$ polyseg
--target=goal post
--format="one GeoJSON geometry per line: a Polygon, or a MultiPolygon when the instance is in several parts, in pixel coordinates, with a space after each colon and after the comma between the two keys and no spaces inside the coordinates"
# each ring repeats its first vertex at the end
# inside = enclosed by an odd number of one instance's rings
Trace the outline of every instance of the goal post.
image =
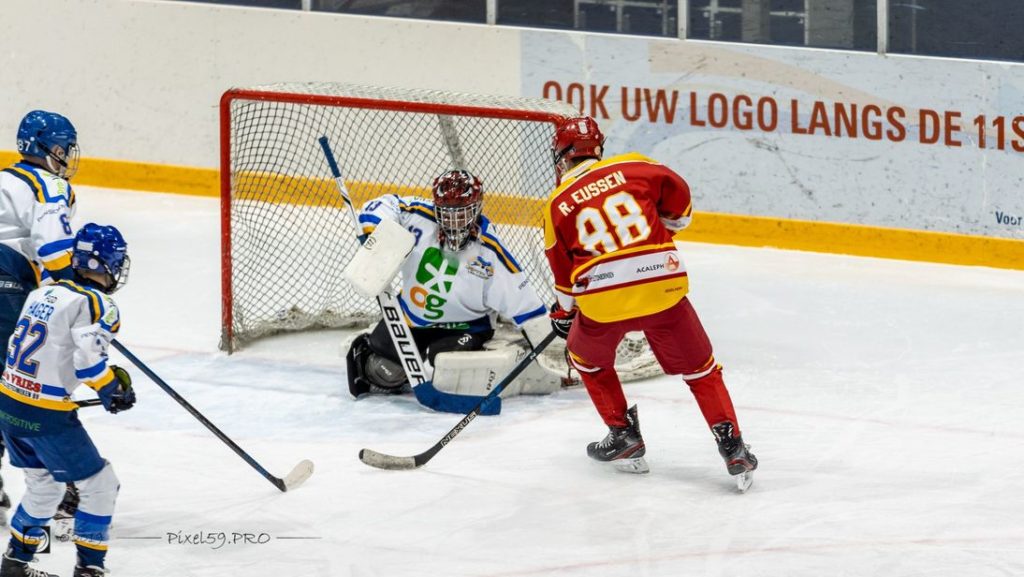
{"type": "MultiPolygon", "coordinates": [[[[549,143],[560,120],[579,114],[574,106],[544,99],[363,86],[335,83],[285,83],[227,90],[220,101],[221,172],[222,306],[221,348],[231,352],[259,338],[281,332],[366,325],[380,317],[374,301],[358,296],[343,280],[342,271],[357,249],[347,212],[317,140],[328,136],[355,207],[383,194],[414,195],[429,198],[432,179],[450,169],[465,169],[481,178],[485,194],[483,211],[525,272],[531,285],[545,303],[554,302],[550,269],[544,255],[542,210],[556,181],[549,143]]],[[[617,367],[623,380],[634,380],[660,372],[642,335],[630,335],[619,348],[617,367]]]]}
{"type": "Polygon", "coordinates": [[[371,198],[388,193],[429,197],[432,179],[446,170],[463,167],[482,179],[485,192],[484,214],[494,222],[505,243],[524,268],[533,287],[547,303],[552,301],[550,273],[542,252],[542,207],[556,180],[548,147],[556,123],[577,113],[571,105],[547,100],[335,84],[279,84],[229,90],[221,98],[222,348],[231,351],[255,339],[278,332],[319,327],[343,327],[369,321],[374,315],[373,303],[359,297],[342,281],[341,272],[357,247],[345,209],[334,188],[330,172],[317,143],[319,136],[329,136],[356,207],[371,198]]]}

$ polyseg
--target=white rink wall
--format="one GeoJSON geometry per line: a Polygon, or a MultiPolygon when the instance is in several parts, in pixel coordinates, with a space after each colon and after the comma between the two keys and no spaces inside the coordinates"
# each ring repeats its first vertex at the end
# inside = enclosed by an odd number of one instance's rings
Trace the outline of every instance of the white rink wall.
{"type": "Polygon", "coordinates": [[[609,134],[609,152],[639,149],[680,170],[693,185],[697,206],[704,211],[1024,239],[1024,65],[604,35],[141,0],[9,0],[4,3],[5,31],[0,40],[4,71],[0,83],[0,150],[11,150],[18,120],[32,107],[62,111],[78,125],[84,156],[209,169],[218,167],[218,99],[227,88],[283,81],[323,81],[567,99],[597,117],[609,134]]]}

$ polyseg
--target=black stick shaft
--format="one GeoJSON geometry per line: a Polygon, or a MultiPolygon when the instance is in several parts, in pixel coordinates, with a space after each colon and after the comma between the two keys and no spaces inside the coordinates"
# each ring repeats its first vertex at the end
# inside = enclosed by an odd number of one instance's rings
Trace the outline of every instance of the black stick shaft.
{"type": "Polygon", "coordinates": [[[469,425],[480,413],[484,405],[499,395],[556,337],[556,333],[551,332],[514,367],[510,371],[491,391],[442,438],[426,451],[412,457],[398,457],[384,454],[368,449],[360,450],[359,457],[362,462],[373,467],[385,469],[411,469],[420,467],[429,461],[469,425]]]}
{"type": "Polygon", "coordinates": [[[282,491],[287,491],[282,480],[272,475],[244,450],[218,428],[172,388],[161,378],[117,340],[111,341],[115,348],[194,417],[260,474],[282,491]]]}
{"type": "Polygon", "coordinates": [[[552,331],[543,339],[539,345],[535,348],[510,371],[475,408],[458,423],[432,448],[417,458],[418,464],[423,464],[430,460],[433,456],[456,437],[475,417],[479,415],[485,403],[499,396],[504,389],[556,338],[556,334],[552,331]]]}

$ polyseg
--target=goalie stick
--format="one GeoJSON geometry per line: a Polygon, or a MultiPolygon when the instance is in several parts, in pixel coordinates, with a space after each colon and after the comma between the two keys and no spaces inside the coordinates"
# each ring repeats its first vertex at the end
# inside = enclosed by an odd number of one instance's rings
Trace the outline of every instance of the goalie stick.
{"type": "MultiPolygon", "coordinates": [[[[118,341],[114,340],[112,344],[115,348],[194,417],[207,428],[219,439],[227,445],[240,457],[282,492],[293,490],[304,482],[313,474],[314,464],[308,460],[302,460],[283,479],[272,475],[251,456],[220,430],[165,382],[139,359],[118,341]]],[[[84,401],[78,401],[79,406],[88,406],[98,403],[98,398],[84,401]]]]}
{"type": "Polygon", "coordinates": [[[409,457],[392,456],[365,448],[359,452],[359,458],[363,463],[376,468],[392,470],[405,470],[417,468],[427,463],[442,449],[449,443],[479,415],[484,405],[496,397],[556,338],[556,334],[552,331],[520,361],[488,394],[443,437],[431,447],[422,453],[409,457]]]}
{"type": "MultiPolygon", "coordinates": [[[[426,381],[425,367],[408,326],[405,322],[397,300],[389,291],[385,290],[378,295],[376,299],[389,330],[389,334],[402,362],[403,368],[411,385],[416,386],[426,381]]],[[[326,135],[317,139],[325,156],[339,192],[350,213],[353,226],[357,238],[362,234],[355,209],[326,135]]]]}

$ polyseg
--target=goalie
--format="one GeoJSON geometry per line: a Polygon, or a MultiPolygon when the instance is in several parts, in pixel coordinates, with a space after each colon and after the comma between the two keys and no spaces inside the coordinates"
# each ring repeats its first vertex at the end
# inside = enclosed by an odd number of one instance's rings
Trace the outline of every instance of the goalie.
{"type": "MultiPolygon", "coordinates": [[[[528,343],[539,343],[550,331],[547,312],[516,261],[496,235],[491,222],[481,214],[483,195],[481,180],[464,170],[452,170],[437,176],[432,187],[433,203],[411,196],[385,195],[365,203],[357,219],[363,231],[363,246],[346,269],[345,277],[363,296],[374,297],[389,286],[396,275],[401,272],[401,290],[398,300],[419,353],[433,369],[433,379],[415,386],[417,400],[435,410],[463,413],[473,409],[495,384],[525,354],[528,343]],[[527,343],[506,342],[484,349],[495,333],[496,316],[511,320],[524,333],[527,343]]],[[[356,397],[369,393],[397,394],[409,391],[408,380],[384,319],[369,332],[356,335],[347,350],[349,392],[356,397]]],[[[504,391],[503,395],[552,393],[561,386],[560,376],[535,363],[504,391]]],[[[500,411],[500,398],[486,405],[481,414],[495,414],[500,411]]]]}

